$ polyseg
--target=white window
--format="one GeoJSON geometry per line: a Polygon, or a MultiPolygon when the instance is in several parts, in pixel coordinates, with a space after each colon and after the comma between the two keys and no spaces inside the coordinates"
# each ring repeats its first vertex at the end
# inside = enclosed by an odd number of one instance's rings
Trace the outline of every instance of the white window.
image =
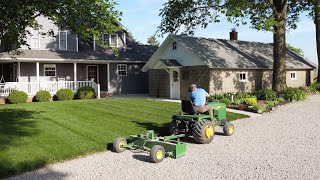
{"type": "Polygon", "coordinates": [[[106,45],[110,46],[111,47],[118,47],[118,35],[116,34],[103,34],[102,39],[103,44],[106,45]]]}
{"type": "Polygon", "coordinates": [[[59,34],[59,49],[62,50],[67,50],[67,31],[60,31],[59,34]]]}
{"type": "Polygon", "coordinates": [[[44,64],[44,76],[55,77],[56,75],[56,65],[54,64],[44,64]]]}
{"type": "Polygon", "coordinates": [[[178,43],[174,42],[172,44],[172,49],[175,50],[177,49],[177,44],[178,43]]]}
{"type": "Polygon", "coordinates": [[[39,30],[35,29],[30,30],[32,31],[31,34],[32,34],[31,41],[32,41],[31,44],[31,48],[40,48],[40,35],[39,30]]]}
{"type": "Polygon", "coordinates": [[[295,80],[297,78],[296,73],[297,72],[291,72],[290,74],[290,78],[291,80],[295,80]]]}
{"type": "Polygon", "coordinates": [[[118,76],[127,76],[127,65],[125,64],[118,64],[117,67],[117,72],[118,76]]]}
{"type": "Polygon", "coordinates": [[[240,72],[239,75],[239,81],[242,82],[246,82],[247,80],[247,72],[240,72]]]}

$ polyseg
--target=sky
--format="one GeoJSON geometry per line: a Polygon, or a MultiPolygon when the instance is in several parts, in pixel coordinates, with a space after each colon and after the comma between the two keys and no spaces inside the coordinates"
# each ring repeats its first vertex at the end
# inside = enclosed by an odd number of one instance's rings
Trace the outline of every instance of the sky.
{"type": "MultiPolygon", "coordinates": [[[[132,33],[133,37],[141,43],[147,44],[147,38],[154,35],[161,21],[161,17],[159,15],[159,11],[167,0],[117,0],[118,4],[117,9],[123,13],[121,24],[132,33]]],[[[210,24],[206,29],[198,28],[195,33],[195,37],[201,37],[221,39],[229,39],[229,33],[233,27],[238,31],[238,40],[271,43],[273,42],[273,36],[271,32],[258,31],[249,27],[250,25],[244,25],[237,27],[224,19],[219,23],[210,24]]],[[[301,18],[297,29],[286,31],[286,42],[294,47],[302,49],[306,58],[311,61],[317,64],[317,60],[315,26],[312,20],[308,17],[304,15],[301,18]]],[[[166,38],[165,37],[156,39],[161,42],[166,38]]]]}

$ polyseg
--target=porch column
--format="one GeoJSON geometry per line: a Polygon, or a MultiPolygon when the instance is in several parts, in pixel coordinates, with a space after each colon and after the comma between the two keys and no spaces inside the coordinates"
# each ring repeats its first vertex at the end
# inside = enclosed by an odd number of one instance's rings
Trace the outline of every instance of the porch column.
{"type": "Polygon", "coordinates": [[[73,63],[74,65],[74,91],[78,90],[77,89],[77,84],[76,86],[77,78],[77,63],[73,63]]]}
{"type": "Polygon", "coordinates": [[[40,89],[40,85],[39,80],[40,82],[39,73],[39,62],[36,62],[36,74],[37,78],[36,76],[37,86],[37,91],[41,90],[40,89]]]}
{"type": "Polygon", "coordinates": [[[18,82],[20,82],[20,77],[21,67],[20,69],[21,65],[20,67],[20,62],[17,62],[17,74],[18,82]]]}
{"type": "Polygon", "coordinates": [[[110,94],[110,88],[109,90],[110,86],[110,67],[108,62],[107,64],[107,90],[110,94]]]}

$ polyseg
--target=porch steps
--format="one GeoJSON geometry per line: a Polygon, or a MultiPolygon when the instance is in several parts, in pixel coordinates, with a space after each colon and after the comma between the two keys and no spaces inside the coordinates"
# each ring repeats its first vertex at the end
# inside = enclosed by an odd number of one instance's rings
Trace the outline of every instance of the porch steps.
{"type": "Polygon", "coordinates": [[[100,98],[105,98],[112,97],[112,94],[106,91],[101,91],[100,94],[100,98]]]}

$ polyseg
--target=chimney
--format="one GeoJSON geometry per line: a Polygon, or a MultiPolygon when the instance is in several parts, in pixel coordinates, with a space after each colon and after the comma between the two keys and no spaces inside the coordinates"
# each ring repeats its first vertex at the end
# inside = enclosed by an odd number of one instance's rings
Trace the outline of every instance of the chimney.
{"type": "Polygon", "coordinates": [[[231,28],[230,36],[230,40],[235,41],[239,40],[238,39],[238,33],[234,27],[232,30],[231,28]]]}

